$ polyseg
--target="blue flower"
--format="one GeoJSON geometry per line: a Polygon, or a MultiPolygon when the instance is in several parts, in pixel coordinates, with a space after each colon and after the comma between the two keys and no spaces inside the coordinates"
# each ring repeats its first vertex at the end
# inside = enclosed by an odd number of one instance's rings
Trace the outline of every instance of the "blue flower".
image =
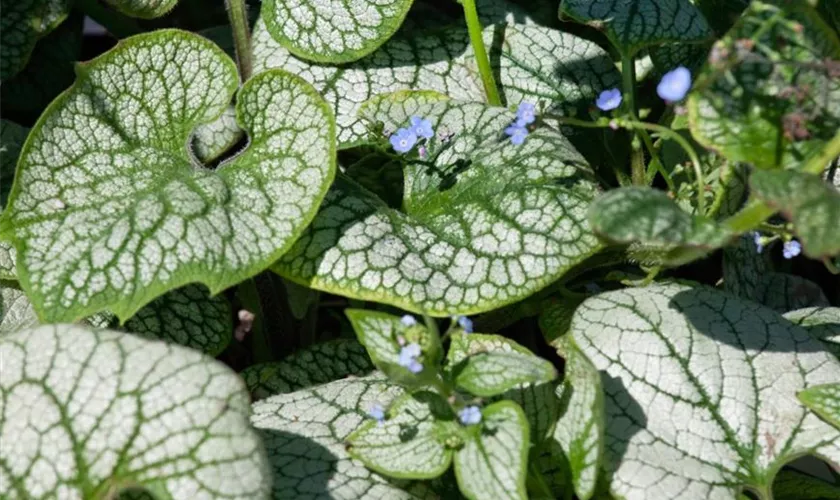
{"type": "Polygon", "coordinates": [[[757,253],[761,254],[763,252],[764,246],[762,242],[762,238],[760,233],[756,231],[753,231],[752,233],[757,253]]]}
{"type": "Polygon", "coordinates": [[[609,111],[618,108],[622,102],[623,97],[619,89],[613,88],[614,89],[605,90],[601,92],[596,100],[596,106],[603,111],[609,111]]]}
{"type": "Polygon", "coordinates": [[[400,153],[406,153],[412,149],[418,140],[416,134],[410,130],[405,128],[401,128],[394,134],[390,138],[390,142],[394,149],[396,151],[400,153]]]}
{"type": "Polygon", "coordinates": [[[511,143],[517,146],[523,144],[529,132],[521,120],[517,120],[515,123],[507,127],[504,132],[511,138],[511,143]]]}
{"type": "Polygon", "coordinates": [[[412,116],[410,119],[410,131],[414,133],[418,138],[422,137],[423,138],[430,139],[434,137],[434,133],[431,122],[428,120],[418,116],[412,116]]]}
{"type": "Polygon", "coordinates": [[[785,259],[791,259],[797,256],[801,253],[801,244],[796,240],[790,240],[792,241],[785,242],[783,248],[783,255],[785,259]]]}
{"type": "Polygon", "coordinates": [[[460,316],[457,318],[457,322],[462,329],[463,329],[465,333],[473,333],[473,321],[468,318],[469,317],[464,316],[460,316]]]}
{"type": "Polygon", "coordinates": [[[383,407],[379,403],[374,403],[368,412],[368,414],[371,418],[375,420],[380,424],[384,423],[385,417],[385,412],[383,407]]]}
{"type": "Polygon", "coordinates": [[[403,326],[408,327],[415,326],[417,323],[416,319],[411,315],[405,315],[401,317],[400,321],[403,326]]]}
{"type": "Polygon", "coordinates": [[[517,113],[517,123],[521,123],[524,128],[524,124],[525,125],[533,123],[535,120],[535,112],[536,110],[534,105],[528,102],[521,102],[518,108],[517,113]]]}
{"type": "Polygon", "coordinates": [[[663,99],[670,102],[680,101],[684,98],[691,87],[692,81],[690,71],[686,68],[681,66],[663,75],[663,76],[657,87],[657,94],[663,99]]]}
{"type": "Polygon", "coordinates": [[[458,412],[458,416],[460,421],[463,425],[473,425],[477,424],[481,422],[482,417],[480,409],[476,406],[467,406],[458,412]]]}
{"type": "Polygon", "coordinates": [[[415,343],[410,343],[402,348],[399,355],[398,364],[406,368],[413,373],[418,373],[423,370],[422,364],[417,359],[421,354],[421,348],[419,344],[415,343]]]}

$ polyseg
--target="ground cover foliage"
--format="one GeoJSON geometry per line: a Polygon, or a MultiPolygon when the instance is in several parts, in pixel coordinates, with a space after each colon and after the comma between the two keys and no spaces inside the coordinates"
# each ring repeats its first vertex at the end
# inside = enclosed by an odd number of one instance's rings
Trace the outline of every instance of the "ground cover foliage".
{"type": "Polygon", "coordinates": [[[266,498],[405,499],[840,499],[840,3],[835,0],[262,0],[1,0],[0,114],[0,497],[121,499],[266,498]]]}

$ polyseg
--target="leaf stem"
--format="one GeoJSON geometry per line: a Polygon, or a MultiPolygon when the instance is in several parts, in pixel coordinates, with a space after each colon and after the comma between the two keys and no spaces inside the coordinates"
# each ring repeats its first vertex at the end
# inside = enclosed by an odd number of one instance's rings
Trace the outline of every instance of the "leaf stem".
{"type": "Polygon", "coordinates": [[[475,0],[461,0],[471,43],[474,51],[476,60],[487,98],[488,103],[494,106],[500,106],[502,105],[498,90],[492,71],[482,36],[482,27],[478,15],[475,3],[475,0]]]}
{"type": "Polygon", "coordinates": [[[528,469],[528,475],[531,485],[540,496],[537,498],[555,498],[555,496],[545,479],[543,475],[534,462],[534,460],[529,460],[528,469]]]}
{"type": "Polygon", "coordinates": [[[232,28],[236,58],[242,82],[244,82],[251,76],[252,70],[252,63],[250,43],[250,30],[245,0],[225,0],[225,4],[232,28]]]}
{"type": "Polygon", "coordinates": [[[691,160],[694,170],[696,178],[698,192],[697,196],[698,210],[700,214],[705,214],[705,198],[704,194],[705,188],[705,184],[703,174],[698,155],[689,142],[680,134],[666,127],[656,124],[631,120],[622,121],[628,126],[634,128],[640,128],[656,132],[678,143],[685,151],[691,160]]]}
{"type": "Polygon", "coordinates": [[[145,30],[138,24],[136,20],[104,6],[99,3],[98,0],[76,0],[76,7],[106,29],[110,34],[120,39],[141,33],[145,30]]]}

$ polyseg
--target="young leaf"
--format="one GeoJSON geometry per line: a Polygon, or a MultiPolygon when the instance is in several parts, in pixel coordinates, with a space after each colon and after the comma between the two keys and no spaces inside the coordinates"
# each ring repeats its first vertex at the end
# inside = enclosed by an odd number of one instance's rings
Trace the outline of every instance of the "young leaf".
{"type": "Polygon", "coordinates": [[[798,168],[820,152],[823,145],[835,135],[840,119],[840,79],[832,75],[831,65],[840,59],[840,43],[837,36],[819,17],[809,2],[774,1],[754,1],[729,33],[714,46],[708,62],[697,78],[695,88],[688,101],[690,125],[695,138],[704,145],[719,152],[732,162],[748,162],[761,169],[798,168]]]}
{"type": "Polygon", "coordinates": [[[345,439],[369,418],[367,414],[376,403],[386,409],[404,391],[399,387],[391,384],[379,373],[364,378],[340,380],[294,393],[277,395],[254,404],[252,422],[263,438],[273,470],[272,497],[277,498],[293,498],[326,496],[340,500],[355,500],[361,498],[383,498],[399,500],[434,498],[427,483],[412,483],[390,480],[368,469],[360,461],[350,458],[345,447],[345,439]]]}
{"type": "Polygon", "coordinates": [[[596,26],[604,29],[608,38],[618,50],[629,56],[648,46],[670,42],[691,42],[700,41],[710,38],[713,34],[705,19],[698,9],[688,0],[627,0],[619,2],[612,0],[563,0],[560,9],[561,13],[579,22],[596,26]]]}
{"type": "Polygon", "coordinates": [[[589,208],[589,221],[594,232],[603,238],[614,243],[627,243],[636,242],[659,249],[666,253],[664,261],[675,266],[685,261],[677,251],[683,249],[696,250],[698,255],[724,245],[734,236],[726,228],[703,216],[692,215],[684,211],[663,192],[652,188],[636,187],[627,187],[613,190],[599,197],[589,208]]]}
{"type": "Polygon", "coordinates": [[[71,321],[107,308],[124,320],[160,294],[191,282],[202,282],[214,294],[264,269],[282,255],[313,216],[334,174],[334,127],[331,111],[311,87],[297,77],[278,70],[262,73],[244,84],[237,97],[237,120],[251,137],[248,148],[213,172],[195,164],[185,146],[194,128],[221,115],[238,84],[235,64],[208,40],[182,31],[162,30],[125,39],[111,51],[80,67],[78,81],[52,104],[35,126],[19,160],[18,176],[2,219],[2,230],[17,246],[20,281],[44,321],[71,321]]]}
{"type": "Polygon", "coordinates": [[[604,437],[604,398],[600,373],[574,343],[568,331],[573,313],[580,302],[573,300],[556,301],[547,308],[540,317],[540,326],[546,338],[565,360],[564,378],[561,386],[557,390],[557,397],[561,400],[560,416],[554,428],[553,438],[560,447],[568,463],[572,484],[577,495],[582,500],[587,500],[593,496],[603,459],[604,437]]]}
{"type": "Polygon", "coordinates": [[[788,312],[783,316],[788,320],[803,327],[814,338],[820,340],[828,351],[840,358],[840,308],[836,307],[809,307],[788,312]]]}
{"type": "Polygon", "coordinates": [[[119,11],[129,16],[147,19],[159,17],[164,15],[174,8],[179,0],[105,0],[119,11]]]}
{"type": "Polygon", "coordinates": [[[498,335],[454,333],[451,338],[451,342],[447,357],[447,365],[459,387],[479,397],[490,397],[498,395],[521,384],[550,382],[556,378],[557,372],[551,363],[536,356],[532,352],[513,341],[498,335]]]}
{"type": "Polygon", "coordinates": [[[0,8],[3,12],[0,22],[0,44],[3,48],[0,58],[0,80],[5,81],[12,77],[24,68],[38,39],[46,35],[62,22],[66,18],[69,11],[69,0],[2,0],[0,8]]]}
{"type": "MultiPolygon", "coordinates": [[[[8,196],[15,174],[15,170],[20,151],[28,134],[28,129],[4,119],[0,121],[0,214],[7,202],[8,196]]],[[[17,280],[16,261],[16,252],[14,246],[9,242],[0,240],[0,279],[17,280]]]]}
{"type": "Polygon", "coordinates": [[[244,133],[236,122],[235,110],[234,106],[229,106],[217,119],[207,124],[199,125],[195,130],[192,140],[192,147],[197,158],[204,163],[211,163],[227,151],[243,137],[244,133]]]}
{"type": "Polygon", "coordinates": [[[392,209],[351,181],[338,177],[319,215],[295,246],[273,268],[278,274],[316,289],[395,305],[406,310],[440,316],[477,313],[519,300],[546,286],[602,247],[586,228],[585,210],[596,192],[584,161],[563,136],[547,128],[537,128],[520,147],[503,138],[503,130],[514,121],[514,113],[480,104],[451,101],[428,102],[428,93],[397,93],[370,102],[364,114],[393,131],[407,123],[412,114],[430,119],[435,132],[454,134],[448,142],[432,139],[428,154],[434,161],[430,167],[420,162],[407,163],[403,213],[392,209]]]}
{"type": "Polygon", "coordinates": [[[39,324],[37,317],[30,301],[22,291],[8,282],[0,282],[0,337],[21,330],[36,326],[39,324]]]}
{"type": "Polygon", "coordinates": [[[672,284],[607,292],[587,299],[575,312],[571,332],[579,348],[603,374],[606,414],[605,467],[610,477],[611,493],[622,498],[734,498],[743,486],[767,492],[776,472],[785,463],[800,455],[814,453],[836,462],[840,457],[840,433],[806,411],[794,398],[796,391],[840,378],[840,365],[808,333],[766,308],[711,289],[672,284]]]}
{"type": "Polygon", "coordinates": [[[456,443],[463,441],[463,434],[448,403],[438,394],[422,390],[413,394],[407,394],[393,403],[383,422],[368,421],[347,438],[349,454],[373,470],[390,477],[412,479],[430,479],[438,477],[449,468],[452,458],[452,445],[448,444],[450,440],[456,443]]]}
{"type": "Polygon", "coordinates": [[[488,406],[482,410],[482,424],[470,427],[469,437],[464,445],[455,455],[455,471],[461,492],[470,500],[513,499],[527,499],[525,483],[527,472],[529,441],[529,432],[527,420],[521,408],[511,401],[500,401],[488,406]]]}
{"type": "Polygon", "coordinates": [[[245,369],[241,374],[254,400],[261,400],[273,395],[288,393],[351,376],[361,377],[368,374],[375,369],[366,351],[355,339],[339,339],[313,345],[290,355],[279,362],[253,365],[245,369]]]}
{"type": "Polygon", "coordinates": [[[794,224],[794,230],[801,241],[804,253],[810,257],[818,259],[840,254],[840,233],[835,226],[840,219],[840,192],[818,176],[794,171],[755,171],[750,179],[752,194],[769,205],[781,211],[794,224]]]}
{"type": "Polygon", "coordinates": [[[5,445],[0,449],[5,492],[19,498],[46,497],[104,498],[128,487],[142,487],[157,498],[260,498],[268,494],[271,480],[263,444],[248,423],[249,407],[248,395],[238,377],[225,366],[194,351],[115,332],[70,325],[47,325],[0,337],[0,356],[3,360],[0,383],[4,411],[0,419],[0,434],[5,445]]]}
{"type": "Polygon", "coordinates": [[[807,407],[816,413],[827,422],[840,430],[840,383],[833,383],[810,387],[803,391],[799,392],[798,397],[807,407]]]}
{"type": "Polygon", "coordinates": [[[264,0],[261,12],[261,17],[272,36],[294,54],[305,59],[321,63],[342,63],[351,62],[366,56],[389,39],[400,26],[414,0],[264,0]]]}

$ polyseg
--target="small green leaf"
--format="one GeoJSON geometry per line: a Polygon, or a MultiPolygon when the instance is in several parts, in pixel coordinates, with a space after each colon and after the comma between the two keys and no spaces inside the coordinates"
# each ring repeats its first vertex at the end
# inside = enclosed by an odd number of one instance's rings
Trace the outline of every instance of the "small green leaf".
{"type": "Polygon", "coordinates": [[[351,62],[366,56],[389,39],[400,26],[414,0],[343,0],[339,1],[321,0],[264,0],[261,12],[261,17],[272,36],[294,54],[302,58],[322,63],[342,63],[351,62]]]}
{"type": "Polygon", "coordinates": [[[447,357],[448,366],[457,385],[461,388],[479,397],[493,397],[522,384],[550,382],[556,378],[557,372],[551,363],[536,356],[532,352],[513,341],[498,335],[454,333],[451,338],[451,342],[447,357]]]}
{"type": "Polygon", "coordinates": [[[283,254],[313,217],[335,171],[334,129],[331,111],[311,87],[299,78],[278,70],[261,73],[243,85],[237,97],[237,120],[250,136],[248,148],[213,171],[197,165],[186,147],[195,126],[214,120],[225,110],[238,84],[235,65],[222,51],[204,38],[181,31],[161,30],[123,40],[115,49],[80,67],[77,82],[51,105],[33,129],[21,155],[16,181],[0,229],[17,246],[20,282],[44,321],[73,321],[101,310],[110,310],[124,320],[160,294],[192,282],[204,283],[214,294],[261,271],[283,254]],[[87,140],[92,129],[97,141],[87,140]]]}
{"type": "Polygon", "coordinates": [[[375,498],[405,500],[440,498],[431,492],[428,482],[412,483],[388,479],[368,469],[362,463],[347,455],[345,439],[368,420],[367,414],[375,403],[386,408],[404,392],[400,387],[390,384],[382,374],[378,373],[364,378],[340,380],[301,391],[274,396],[253,405],[252,423],[263,438],[273,470],[272,497],[277,498],[300,498],[327,497],[339,500],[356,500],[362,498],[375,498]]]}
{"type": "Polygon", "coordinates": [[[834,136],[840,124],[840,79],[831,76],[829,64],[840,58],[840,43],[837,36],[820,18],[808,2],[754,1],[730,32],[714,46],[708,62],[696,79],[695,90],[691,93],[688,103],[690,125],[695,138],[704,145],[719,152],[732,162],[748,162],[761,169],[798,168],[820,152],[823,145],[834,136]]]}
{"type": "Polygon", "coordinates": [[[189,349],[141,339],[121,333],[72,325],[49,325],[0,336],[0,357],[4,363],[0,375],[0,395],[5,410],[0,418],[0,435],[5,443],[13,438],[15,445],[0,447],[0,461],[3,465],[4,493],[17,498],[107,498],[125,488],[143,488],[157,498],[263,498],[269,491],[271,479],[262,443],[248,423],[249,399],[241,380],[226,366],[189,349]]]}
{"type": "Polygon", "coordinates": [[[369,374],[375,368],[363,346],[353,339],[339,339],[313,345],[290,355],[279,362],[253,365],[245,369],[241,374],[254,400],[261,400],[273,395],[288,393],[351,376],[359,377],[369,374]]]}
{"type": "Polygon", "coordinates": [[[561,15],[566,15],[579,22],[588,24],[604,29],[608,38],[618,50],[630,56],[648,46],[671,42],[690,42],[708,40],[713,34],[702,14],[689,0],[624,0],[617,2],[613,0],[564,0],[560,6],[561,15]]]}
{"type": "Polygon", "coordinates": [[[375,311],[348,309],[345,312],[360,342],[366,349],[376,367],[393,379],[409,386],[421,384],[427,376],[436,376],[436,370],[442,356],[442,349],[439,338],[423,326],[417,325],[408,327],[402,324],[399,317],[375,311]],[[423,366],[423,371],[415,374],[399,363],[401,350],[404,344],[416,343],[421,347],[422,353],[419,359],[423,366]]]}
{"type": "Polygon", "coordinates": [[[296,320],[303,320],[309,312],[314,303],[317,307],[319,292],[293,282],[288,280],[283,279],[282,283],[286,292],[286,296],[290,311],[296,320]]]}
{"type": "Polygon", "coordinates": [[[812,337],[821,341],[828,351],[833,353],[840,359],[840,308],[836,307],[809,307],[788,312],[783,316],[788,320],[803,327],[812,337]]]}
{"type": "Polygon", "coordinates": [[[589,209],[589,220],[594,232],[603,238],[614,243],[626,243],[637,242],[670,253],[671,259],[666,252],[665,261],[675,265],[683,263],[676,251],[683,248],[704,251],[709,251],[726,244],[734,235],[711,219],[685,212],[663,192],[652,188],[636,187],[629,187],[612,190],[596,199],[589,209]]]}
{"type": "Polygon", "coordinates": [[[840,233],[835,226],[840,219],[840,192],[818,176],[794,171],[755,171],[750,179],[752,194],[772,207],[781,211],[794,225],[794,230],[801,241],[804,253],[810,257],[819,259],[840,254],[840,233]]]}
{"type": "Polygon", "coordinates": [[[67,17],[69,10],[69,0],[2,0],[0,7],[3,13],[0,19],[0,44],[3,48],[0,58],[0,78],[3,82],[12,77],[24,68],[38,39],[46,35],[62,22],[67,17]]]}
{"type": "Polygon", "coordinates": [[[5,335],[36,326],[39,324],[37,316],[31,303],[22,290],[16,287],[10,282],[4,282],[0,281],[0,337],[5,335]]]}
{"type": "Polygon", "coordinates": [[[458,439],[462,433],[447,402],[436,393],[423,391],[412,394],[408,394],[395,401],[388,411],[384,422],[369,421],[347,438],[349,454],[373,470],[390,477],[410,479],[430,479],[438,477],[449,468],[452,458],[452,450],[447,444],[448,439],[458,439]]]}
{"type": "Polygon", "coordinates": [[[604,448],[604,398],[600,373],[575,344],[569,333],[569,329],[574,311],[579,304],[577,300],[560,300],[549,305],[540,317],[540,326],[546,338],[565,360],[564,378],[561,386],[557,390],[557,396],[560,400],[560,416],[554,428],[553,439],[561,448],[567,461],[575,492],[581,500],[587,500],[593,496],[602,464],[604,448]]]}
{"type": "Polygon", "coordinates": [[[811,387],[803,391],[799,392],[798,397],[806,406],[835,427],[840,429],[840,383],[832,383],[811,387]]]}
{"type": "Polygon", "coordinates": [[[455,471],[461,492],[470,500],[513,499],[527,499],[526,484],[529,442],[529,428],[524,412],[517,404],[511,401],[501,401],[492,404],[482,410],[482,424],[471,427],[469,437],[463,447],[455,455],[455,471]]]}
{"type": "Polygon", "coordinates": [[[661,499],[706,498],[734,499],[743,487],[766,492],[776,472],[784,464],[801,455],[816,454],[836,463],[840,458],[840,433],[809,412],[792,396],[800,390],[840,379],[840,363],[803,329],[788,322],[771,310],[708,288],[695,288],[674,284],[657,284],[642,288],[632,288],[602,293],[584,301],[574,314],[571,332],[576,344],[602,374],[606,416],[605,467],[612,495],[624,498],[654,498],[661,499]]]}
{"type": "MultiPolygon", "coordinates": [[[[28,134],[29,129],[4,119],[0,123],[0,214],[7,202],[9,191],[13,182],[18,157],[28,134]]],[[[0,279],[17,280],[16,266],[16,252],[14,246],[6,241],[0,241],[0,279]]]]}
{"type": "Polygon", "coordinates": [[[406,124],[412,114],[427,117],[438,134],[454,134],[448,142],[433,139],[428,148],[429,157],[435,159],[432,168],[420,162],[407,162],[403,211],[392,210],[376,197],[342,176],[337,178],[318,217],[292,249],[272,269],[280,275],[313,288],[361,299],[388,303],[410,311],[438,316],[478,313],[520,300],[547,285],[602,248],[586,227],[585,211],[596,191],[585,162],[564,137],[546,127],[536,129],[520,147],[503,138],[502,132],[514,119],[514,113],[480,104],[451,101],[430,102],[429,94],[408,92],[383,96],[365,106],[365,116],[392,131],[406,124]]]}
{"type": "Polygon", "coordinates": [[[150,19],[162,16],[174,8],[179,0],[106,0],[106,2],[113,6],[119,11],[129,16],[146,19],[150,19]]]}

